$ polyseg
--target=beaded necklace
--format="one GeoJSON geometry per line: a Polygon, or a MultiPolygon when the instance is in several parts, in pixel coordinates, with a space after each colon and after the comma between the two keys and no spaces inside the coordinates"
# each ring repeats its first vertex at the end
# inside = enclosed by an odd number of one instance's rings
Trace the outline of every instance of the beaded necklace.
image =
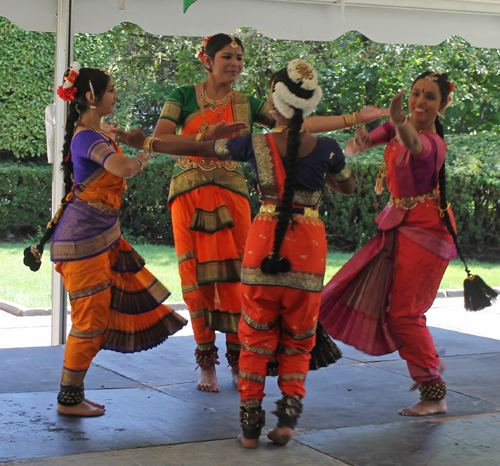
{"type": "Polygon", "coordinates": [[[203,82],[200,92],[200,97],[205,105],[203,106],[200,105],[200,112],[203,120],[203,124],[199,127],[198,132],[203,134],[216,124],[226,107],[233,97],[233,91],[231,88],[223,99],[219,100],[213,100],[208,97],[206,90],[206,82],[203,82]],[[207,105],[211,111],[214,112],[220,107],[220,110],[213,123],[207,123],[204,108],[207,105]]]}

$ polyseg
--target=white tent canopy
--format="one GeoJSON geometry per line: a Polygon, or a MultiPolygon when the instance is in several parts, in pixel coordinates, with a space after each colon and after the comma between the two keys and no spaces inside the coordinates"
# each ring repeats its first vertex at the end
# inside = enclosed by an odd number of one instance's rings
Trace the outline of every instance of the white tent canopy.
{"type": "MultiPolygon", "coordinates": [[[[278,39],[313,40],[324,41],[333,40],[348,31],[357,30],[375,42],[432,45],[439,44],[452,35],[458,35],[477,47],[500,48],[500,1],[496,0],[199,0],[183,15],[182,0],[72,0],[73,32],[102,33],[123,22],[135,23],[150,33],[177,36],[202,36],[220,32],[228,32],[244,26],[250,26],[267,36],[278,39]]],[[[50,32],[56,32],[58,0],[0,0],[0,15],[5,16],[23,29],[50,32]]]]}
{"type": "MultiPolygon", "coordinates": [[[[55,88],[59,85],[64,72],[72,58],[73,33],[102,33],[123,22],[135,23],[150,33],[174,36],[205,36],[220,32],[230,32],[241,27],[251,27],[272,38],[279,39],[327,41],[335,39],[349,31],[358,31],[375,42],[409,44],[436,45],[456,34],[476,47],[500,48],[500,0],[198,0],[183,14],[183,0],[0,0],[0,14],[25,30],[48,32],[56,32],[55,88]]],[[[66,333],[66,295],[59,275],[53,269],[52,280],[52,345],[65,343],[66,333]]],[[[55,96],[55,153],[62,152],[66,104],[55,96]]],[[[56,162],[53,166],[52,211],[56,211],[63,194],[62,176],[56,162]]]]}

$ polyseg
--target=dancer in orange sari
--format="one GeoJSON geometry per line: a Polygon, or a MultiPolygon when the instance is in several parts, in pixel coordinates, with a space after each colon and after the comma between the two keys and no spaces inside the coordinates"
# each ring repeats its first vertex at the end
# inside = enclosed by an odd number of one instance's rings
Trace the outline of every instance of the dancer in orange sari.
{"type": "Polygon", "coordinates": [[[445,74],[425,72],[414,81],[409,100],[411,116],[408,120],[402,111],[403,97],[401,92],[393,98],[390,109],[391,120],[368,134],[364,129],[358,129],[356,139],[347,142],[346,154],[351,156],[380,144],[387,144],[383,164],[377,182],[376,191],[381,193],[385,175],[391,196],[389,204],[376,219],[379,233],[346,263],[324,288],[320,316],[320,321],[331,336],[372,355],[388,354],[398,349],[401,357],[406,360],[410,374],[421,393],[421,401],[399,413],[414,416],[445,412],[447,408],[445,400],[446,385],[441,376],[441,365],[426,323],[425,313],[434,301],[440,282],[450,260],[456,257],[458,246],[453,217],[446,200],[445,156],[446,152],[443,129],[438,117],[451,102],[453,87],[445,74]]]}
{"type": "MultiPolygon", "coordinates": [[[[332,187],[342,193],[351,194],[355,187],[341,149],[335,140],[330,138],[316,138],[302,128],[304,117],[314,111],[322,95],[314,68],[304,60],[295,60],[274,76],[270,100],[274,103],[278,126],[269,134],[258,134],[203,143],[150,141],[155,150],[180,155],[192,155],[244,162],[249,162],[255,174],[262,203],[261,212],[253,221],[245,249],[242,268],[242,314],[238,334],[241,344],[239,389],[241,402],[240,416],[243,432],[239,439],[245,448],[255,448],[265,421],[265,414],[262,408],[265,380],[269,362],[278,359],[278,384],[284,396],[277,403],[278,425],[267,436],[278,445],[285,445],[291,437],[302,409],[301,399],[305,396],[305,382],[315,341],[327,249],[324,224],[318,217],[318,208],[325,185],[325,173],[327,173],[332,187]]],[[[140,147],[145,137],[139,130],[131,133],[120,132],[117,137],[133,147],[140,147]]]]}
{"type": "Polygon", "coordinates": [[[60,391],[58,397],[58,413],[81,416],[98,416],[105,413],[105,407],[85,398],[83,384],[86,373],[95,355],[103,348],[123,353],[137,352],[155,347],[184,326],[188,322],[162,303],[170,293],[144,266],[144,261],[121,236],[118,214],[126,178],[136,175],[147,165],[149,157],[142,153],[134,159],[126,158],[110,137],[99,129],[102,117],[112,113],[118,96],[114,88],[113,80],[107,72],[93,68],[83,68],[75,61],[65,75],[65,80],[58,92],[63,99],[70,101],[63,152],[66,194],[61,215],[54,218],[41,244],[33,250],[37,254],[43,253],[43,243],[52,235],[51,258],[62,277],[71,302],[72,327],[66,344],[60,391]]]}
{"type": "MultiPolygon", "coordinates": [[[[198,158],[178,159],[170,187],[169,202],[184,299],[189,309],[197,347],[195,352],[197,364],[202,369],[197,385],[199,390],[219,392],[215,369],[218,359],[218,350],[215,344],[215,330],[226,333],[227,358],[233,374],[233,380],[238,383],[238,362],[240,347],[237,331],[241,313],[240,272],[244,248],[251,222],[249,196],[246,181],[237,162],[198,158]]],[[[251,133],[254,123],[273,128],[275,121],[265,101],[239,93],[231,88],[243,69],[243,45],[238,38],[228,34],[218,34],[204,40],[200,55],[209,76],[203,84],[179,87],[169,96],[153,135],[165,141],[207,141],[251,133]]],[[[368,107],[350,116],[315,117],[306,120],[304,125],[310,132],[327,132],[370,121],[386,115],[386,110],[368,107]]]]}

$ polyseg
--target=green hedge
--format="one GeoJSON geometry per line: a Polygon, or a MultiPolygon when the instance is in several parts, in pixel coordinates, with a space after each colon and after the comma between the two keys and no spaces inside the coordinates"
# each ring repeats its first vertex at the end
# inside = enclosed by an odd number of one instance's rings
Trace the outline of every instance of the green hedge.
{"type": "MultiPolygon", "coordinates": [[[[448,199],[451,204],[457,223],[461,245],[466,253],[477,258],[500,259],[500,143],[498,135],[448,137],[447,175],[448,181],[448,199]]],[[[347,161],[356,178],[357,192],[352,196],[343,196],[330,191],[325,192],[320,214],[325,223],[329,245],[336,250],[352,251],[363,245],[375,234],[376,228],[373,220],[389,200],[387,190],[380,196],[376,195],[373,188],[383,155],[383,148],[378,148],[347,161]]],[[[170,212],[167,207],[170,178],[175,161],[169,156],[159,156],[150,162],[143,173],[127,181],[128,188],[124,195],[121,213],[121,224],[125,236],[136,241],[157,244],[173,244],[170,212]]],[[[37,234],[46,224],[50,216],[51,166],[22,163],[0,164],[0,215],[3,221],[0,225],[0,236],[24,237],[37,234]]],[[[253,188],[255,180],[247,164],[245,170],[251,195],[252,212],[257,213],[259,202],[253,188]]],[[[342,147],[350,135],[336,134],[342,147]]]]}

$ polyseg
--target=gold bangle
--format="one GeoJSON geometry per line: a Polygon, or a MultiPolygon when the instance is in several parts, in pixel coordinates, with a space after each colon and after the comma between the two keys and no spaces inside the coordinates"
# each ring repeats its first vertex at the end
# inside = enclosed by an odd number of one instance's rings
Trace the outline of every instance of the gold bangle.
{"type": "Polygon", "coordinates": [[[151,153],[158,154],[158,152],[155,152],[153,149],[153,143],[158,140],[160,140],[159,138],[153,137],[147,137],[144,142],[143,147],[144,151],[145,151],[150,154],[151,153]]]}
{"type": "Polygon", "coordinates": [[[343,119],[344,119],[345,129],[349,129],[353,127],[359,126],[362,124],[361,123],[358,112],[353,112],[355,113],[351,114],[342,115],[343,119]]]}
{"type": "Polygon", "coordinates": [[[203,142],[204,133],[197,133],[195,137],[195,142],[203,142]]]}

